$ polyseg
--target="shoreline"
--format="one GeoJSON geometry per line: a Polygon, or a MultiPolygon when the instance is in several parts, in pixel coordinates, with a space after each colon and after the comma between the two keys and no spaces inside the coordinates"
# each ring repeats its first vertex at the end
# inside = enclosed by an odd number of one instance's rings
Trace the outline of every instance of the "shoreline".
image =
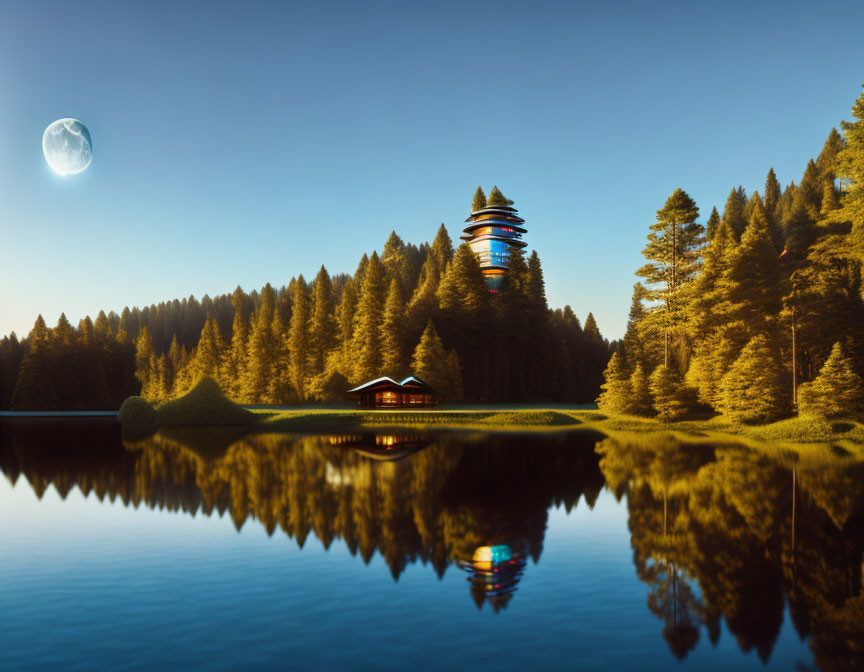
{"type": "MultiPolygon", "coordinates": [[[[796,417],[765,425],[737,425],[718,417],[664,423],[652,418],[608,414],[600,410],[573,406],[526,407],[462,407],[414,410],[373,410],[315,407],[250,408],[256,420],[243,426],[251,432],[269,434],[301,434],[380,430],[419,429],[426,431],[462,431],[519,434],[552,434],[577,431],[592,431],[610,438],[638,442],[641,435],[664,434],[683,443],[695,444],[714,443],[727,444],[736,443],[763,450],[780,451],[786,448],[800,453],[800,446],[810,446],[809,452],[827,450],[864,460],[864,424],[849,420],[829,420],[812,417],[796,417]]],[[[41,419],[114,418],[118,413],[109,411],[1,412],[0,420],[14,419],[31,420],[41,419]]],[[[204,427],[209,425],[155,423],[155,427],[204,427]]]]}

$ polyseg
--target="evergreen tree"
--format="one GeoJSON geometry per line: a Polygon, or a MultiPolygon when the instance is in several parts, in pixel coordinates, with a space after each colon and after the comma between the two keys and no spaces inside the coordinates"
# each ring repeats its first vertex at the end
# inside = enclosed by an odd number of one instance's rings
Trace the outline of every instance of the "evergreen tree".
{"type": "Polygon", "coordinates": [[[168,353],[168,362],[170,370],[170,379],[167,384],[168,390],[174,390],[176,377],[182,371],[188,366],[190,359],[189,354],[184,347],[180,345],[175,333],[172,339],[168,353]]]}
{"type": "Polygon", "coordinates": [[[710,333],[696,344],[686,375],[686,383],[696,391],[697,398],[700,403],[715,409],[719,408],[720,398],[719,386],[721,380],[732,365],[740,352],[741,348],[739,340],[735,338],[733,330],[722,329],[710,333]]]}
{"type": "Polygon", "coordinates": [[[310,364],[313,375],[317,375],[324,371],[326,354],[337,347],[337,324],[334,316],[336,308],[332,282],[326,268],[322,265],[316,277],[314,284],[314,293],[313,308],[309,330],[309,338],[310,364]]]}
{"type": "Polygon", "coordinates": [[[637,363],[634,367],[629,380],[630,396],[627,406],[626,412],[630,414],[645,417],[653,414],[653,402],[648,379],[641,364],[637,363]]]}
{"type": "Polygon", "coordinates": [[[338,310],[339,336],[341,360],[339,371],[347,380],[352,376],[353,364],[351,349],[353,342],[353,328],[356,305],[357,300],[354,281],[349,279],[342,291],[342,294],[338,310]]]}
{"type": "Polygon", "coordinates": [[[553,337],[541,262],[535,249],[528,259],[528,276],[526,290],[528,301],[528,337],[535,345],[537,355],[529,360],[527,389],[528,399],[542,398],[544,388],[548,385],[548,375],[553,369],[552,349],[553,337]]]}
{"type": "Polygon", "coordinates": [[[748,423],[768,423],[779,419],[789,412],[789,394],[783,378],[781,365],[765,334],[758,334],[751,339],[720,382],[718,410],[735,422],[748,423]]]}
{"type": "Polygon", "coordinates": [[[158,394],[156,395],[161,399],[170,399],[173,395],[173,391],[174,373],[171,367],[170,360],[166,353],[162,353],[157,359],[156,366],[156,373],[158,394]]]}
{"type": "Polygon", "coordinates": [[[136,341],[136,364],[135,375],[141,385],[141,396],[149,401],[159,400],[161,391],[158,381],[157,359],[153,345],[153,340],[147,327],[142,327],[139,331],[136,341]]]}
{"type": "MultiPolygon", "coordinates": [[[[224,359],[222,373],[219,377],[222,388],[231,399],[242,400],[243,396],[242,376],[246,368],[247,344],[249,330],[244,311],[245,294],[239,285],[230,297],[233,310],[233,316],[230,345],[224,359]]],[[[176,371],[179,364],[179,345],[175,334],[169,355],[172,367],[176,371]]]]}
{"type": "Polygon", "coordinates": [[[782,213],[781,205],[782,193],[782,189],[772,166],[767,176],[765,183],[763,200],[765,211],[772,229],[782,230],[782,223],[781,219],[782,213]]]}
{"type": "Polygon", "coordinates": [[[664,346],[664,364],[669,365],[670,342],[683,323],[681,291],[694,276],[698,268],[703,227],[695,222],[700,212],[694,201],[682,189],[676,189],[657,214],[657,222],[651,225],[647,244],[642,253],[650,262],[637,271],[637,275],[644,278],[649,286],[645,297],[659,305],[652,311],[651,320],[662,330],[664,346]]]}
{"type": "Polygon", "coordinates": [[[244,378],[243,392],[243,399],[248,403],[261,403],[266,400],[269,381],[271,380],[273,365],[277,360],[279,344],[273,329],[276,303],[276,292],[269,283],[261,291],[261,303],[256,314],[253,319],[249,340],[247,358],[247,366],[244,378]]]}
{"type": "Polygon", "coordinates": [[[443,273],[454,254],[451,238],[442,223],[438,231],[420,271],[418,284],[411,297],[406,310],[405,330],[407,342],[413,342],[418,339],[428,320],[437,317],[438,302],[437,293],[443,273]]]}
{"type": "Polygon", "coordinates": [[[412,368],[413,374],[431,386],[442,398],[446,398],[446,394],[450,391],[452,374],[448,369],[448,355],[436,330],[430,319],[415,349],[412,358],[412,368]]]}
{"type": "Polygon", "coordinates": [[[810,219],[814,222],[818,221],[821,208],[822,188],[822,181],[820,177],[819,171],[812,158],[808,163],[801,181],[796,191],[796,201],[806,209],[810,219]]]}
{"type": "MultiPolygon", "coordinates": [[[[278,404],[293,403],[303,401],[298,395],[295,385],[295,371],[292,366],[291,332],[290,325],[297,311],[293,310],[287,318],[288,322],[286,327],[282,311],[276,309],[272,326],[275,347],[274,360],[271,366],[271,370],[261,402],[268,404],[278,404]]],[[[293,296],[297,294],[297,278],[292,278],[287,291],[293,296]]],[[[304,300],[305,306],[309,304],[304,300]]]]}
{"type": "Polygon", "coordinates": [[[447,356],[447,399],[451,401],[457,401],[463,398],[464,392],[460,362],[456,349],[451,349],[447,356]]]}
{"type": "Polygon", "coordinates": [[[864,412],[864,381],[854,370],[851,362],[839,341],[834,344],[830,355],[815,380],[800,387],[798,396],[800,413],[804,415],[815,415],[827,418],[860,418],[864,412]]]}
{"type": "Polygon", "coordinates": [[[728,266],[721,280],[721,290],[727,305],[721,307],[727,323],[739,322],[749,335],[772,330],[772,323],[780,312],[782,292],[780,266],[764,212],[760,207],[753,212],[753,216],[738,245],[728,258],[728,266]]]}
{"type": "Polygon", "coordinates": [[[451,260],[454,254],[454,250],[452,240],[442,222],[437,232],[429,252],[429,257],[436,259],[441,269],[451,260]]]}
{"type": "MultiPolygon", "coordinates": [[[[532,358],[532,349],[531,300],[528,293],[529,287],[529,271],[522,250],[516,248],[510,252],[507,272],[498,295],[497,308],[497,327],[494,333],[495,361],[507,361],[507,366],[498,372],[498,380],[492,382],[493,387],[504,391],[504,397],[511,401],[525,401],[530,391],[529,381],[532,358]]],[[[474,337],[474,348],[475,352],[478,343],[482,343],[485,334],[483,329],[474,337]]],[[[476,376],[469,367],[471,362],[466,360],[467,377],[471,382],[476,376]]],[[[598,378],[602,375],[602,369],[596,373],[598,378]]],[[[488,292],[480,289],[487,297],[488,292]]],[[[601,381],[597,379],[598,388],[601,381]]]]}
{"type": "Polygon", "coordinates": [[[839,196],[832,180],[826,178],[823,182],[823,192],[820,213],[821,217],[827,217],[833,210],[837,210],[840,206],[839,196]]]}
{"type": "Polygon", "coordinates": [[[481,186],[478,186],[477,190],[473,198],[472,207],[472,213],[482,209],[486,207],[487,203],[486,196],[481,186]]]}
{"type": "Polygon", "coordinates": [[[353,382],[361,383],[379,376],[382,367],[380,329],[382,323],[386,289],[384,270],[376,252],[369,259],[354,319],[353,352],[355,360],[353,372],[353,382]]]}
{"type": "Polygon", "coordinates": [[[714,236],[716,231],[720,223],[721,219],[716,207],[714,206],[706,223],[706,238],[710,241],[714,236]]]}
{"type": "Polygon", "coordinates": [[[364,253],[353,276],[353,280],[355,284],[355,289],[359,296],[359,294],[362,288],[365,277],[366,271],[369,265],[369,259],[368,255],[364,253]]]}
{"type": "Polygon", "coordinates": [[[289,376],[294,399],[300,402],[306,401],[306,389],[309,375],[310,343],[309,325],[310,315],[310,307],[309,290],[304,278],[300,274],[296,284],[288,338],[289,376]]]}
{"type": "Polygon", "coordinates": [[[12,397],[24,355],[24,350],[14,331],[8,337],[0,338],[0,410],[10,410],[12,401],[12,397]]]}
{"type": "Polygon", "coordinates": [[[113,341],[113,333],[108,319],[103,309],[100,311],[94,324],[94,335],[98,343],[103,347],[110,342],[113,341]]]}
{"type": "Polygon", "coordinates": [[[745,215],[745,210],[747,203],[746,191],[740,186],[736,189],[732,189],[726,203],[721,221],[727,225],[733,233],[736,239],[739,239],[747,225],[747,219],[745,215]]]}
{"type": "Polygon", "coordinates": [[[643,301],[647,290],[638,282],[634,284],[626,332],[623,339],[624,350],[628,361],[631,365],[638,363],[644,365],[646,361],[646,352],[639,333],[639,324],[647,314],[643,301]]]}
{"type": "MultiPolygon", "coordinates": [[[[65,313],[61,313],[56,326],[50,332],[51,348],[53,356],[50,365],[52,372],[52,382],[59,408],[68,409],[83,408],[82,391],[86,394],[87,390],[81,390],[84,378],[82,374],[85,363],[81,361],[81,352],[74,329],[66,317],[65,313]]],[[[87,353],[93,360],[100,353],[87,353]]]]}
{"type": "Polygon", "coordinates": [[[852,114],[855,120],[840,122],[844,133],[845,146],[838,154],[836,162],[836,175],[842,179],[844,190],[843,207],[837,211],[837,218],[841,221],[850,222],[852,228],[850,238],[856,258],[864,261],[864,93],[862,93],[855,102],[852,108],[852,114]]]}
{"type": "MultiPolygon", "coordinates": [[[[465,372],[466,394],[473,399],[485,398],[489,392],[484,382],[489,380],[491,361],[488,336],[492,330],[492,316],[489,293],[476,256],[466,242],[458,248],[453,258],[446,268],[437,292],[439,303],[438,319],[444,339],[462,353],[461,360],[465,372]]],[[[507,280],[511,288],[513,281],[521,282],[527,274],[527,268],[521,256],[511,258],[511,266],[507,280]]],[[[519,295],[509,302],[504,296],[501,305],[517,310],[515,305],[526,307],[520,290],[512,290],[519,295]]],[[[527,314],[523,311],[518,313],[523,320],[527,314]]],[[[514,326],[511,319],[507,325],[508,330],[514,326]]],[[[507,389],[502,380],[499,389],[507,389]]],[[[500,320],[509,321],[510,317],[502,316],[500,320]]]]}
{"type": "MultiPolygon", "coordinates": [[[[187,387],[192,387],[205,377],[217,379],[224,350],[224,342],[215,319],[208,317],[203,328],[191,365],[192,369],[191,374],[187,383],[187,387]]],[[[185,392],[185,390],[178,390],[178,392],[185,392]]]]}
{"type": "Polygon", "coordinates": [[[588,340],[602,340],[602,336],[592,312],[588,313],[582,332],[588,340]]]}
{"type": "Polygon", "coordinates": [[[721,222],[712,238],[702,251],[703,261],[701,272],[694,280],[692,290],[687,297],[687,318],[692,337],[698,339],[725,322],[724,301],[729,288],[724,279],[736,250],[737,245],[732,230],[725,222],[721,222]]]}
{"type": "Polygon", "coordinates": [[[384,267],[388,287],[389,285],[389,280],[394,278],[398,281],[401,293],[404,295],[410,291],[411,274],[411,270],[406,246],[400,237],[393,230],[382,251],[381,260],[384,267]]]}
{"type": "Polygon", "coordinates": [[[496,185],[494,186],[490,192],[487,201],[487,206],[502,207],[511,206],[514,202],[511,200],[506,198],[496,185]]]}
{"type": "Polygon", "coordinates": [[[381,324],[382,370],[385,374],[393,376],[401,376],[404,371],[405,363],[404,326],[404,305],[399,284],[396,278],[393,278],[390,283],[383,313],[383,320],[381,324]]]}
{"type": "Polygon", "coordinates": [[[29,410],[36,411],[56,409],[59,403],[52,380],[52,350],[51,335],[40,313],[37,318],[27,340],[29,347],[21,363],[18,379],[12,395],[11,406],[13,410],[29,410]]]}
{"type": "Polygon", "coordinates": [[[684,417],[691,411],[693,404],[693,391],[685,385],[675,369],[661,364],[652,374],[649,380],[649,387],[653,400],[653,404],[658,419],[665,422],[678,420],[684,417]]]}
{"type": "Polygon", "coordinates": [[[839,155],[847,145],[836,128],[832,127],[831,131],[815,163],[821,180],[833,183],[837,175],[837,163],[839,155]]]}
{"type": "Polygon", "coordinates": [[[816,220],[812,215],[812,208],[808,208],[803,199],[796,196],[790,213],[785,222],[785,249],[788,254],[789,261],[797,267],[803,264],[809,247],[815,242],[817,235],[816,220]]]}
{"type": "Polygon", "coordinates": [[[629,411],[632,395],[632,390],[629,376],[624,366],[622,359],[616,351],[611,357],[604,373],[604,382],[601,388],[603,390],[597,400],[598,408],[603,411],[611,413],[621,414],[629,411]]]}

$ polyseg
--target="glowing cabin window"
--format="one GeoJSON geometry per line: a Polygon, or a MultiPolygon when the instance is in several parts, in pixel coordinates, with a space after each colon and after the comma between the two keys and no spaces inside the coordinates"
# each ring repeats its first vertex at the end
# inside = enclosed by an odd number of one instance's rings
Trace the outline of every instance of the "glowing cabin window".
{"type": "Polygon", "coordinates": [[[381,392],[376,392],[376,405],[398,405],[400,402],[400,397],[397,393],[390,391],[385,391],[381,392]]]}

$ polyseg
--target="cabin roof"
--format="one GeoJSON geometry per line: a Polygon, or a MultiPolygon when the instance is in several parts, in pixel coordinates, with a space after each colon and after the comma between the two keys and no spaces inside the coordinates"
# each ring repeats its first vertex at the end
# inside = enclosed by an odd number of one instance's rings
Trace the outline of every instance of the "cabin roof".
{"type": "Polygon", "coordinates": [[[419,388],[431,392],[433,388],[424,381],[414,376],[410,376],[399,382],[385,376],[386,377],[380,377],[360,385],[352,389],[348,390],[347,394],[361,393],[382,386],[391,386],[395,388],[407,388],[415,390],[419,388]]]}
{"type": "Polygon", "coordinates": [[[399,386],[401,385],[391,378],[385,376],[374,379],[349,390],[347,391],[350,393],[362,391],[366,389],[381,383],[389,382],[395,386],[399,386]]]}

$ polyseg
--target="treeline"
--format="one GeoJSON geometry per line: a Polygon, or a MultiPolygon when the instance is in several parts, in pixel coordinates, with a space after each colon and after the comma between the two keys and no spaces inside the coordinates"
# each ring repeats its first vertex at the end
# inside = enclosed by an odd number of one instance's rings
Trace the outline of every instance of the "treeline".
{"type": "Polygon", "coordinates": [[[854,122],[842,122],[843,135],[833,128],[818,158],[809,161],[800,181],[782,189],[772,168],[768,173],[763,191],[748,196],[742,186],[731,190],[722,215],[714,207],[704,227],[698,223],[699,208],[684,190],[677,189],[658,212],[643,253],[649,262],[636,273],[644,280],[635,285],[627,332],[607,367],[600,406],[609,411],[676,419],[698,410],[720,412],[737,422],[770,422],[799,412],[830,417],[856,417],[864,411],[864,302],[862,298],[862,262],[864,258],[864,94],[853,105],[854,122]]]}
{"type": "Polygon", "coordinates": [[[235,402],[278,404],[342,400],[348,387],[385,375],[398,378],[412,373],[428,381],[445,399],[484,402],[590,402],[597,394],[610,349],[590,313],[583,327],[569,306],[555,311],[548,309],[540,260],[535,252],[526,260],[518,249],[512,256],[506,283],[498,293],[489,293],[474,253],[466,243],[455,249],[443,224],[431,244],[405,244],[394,231],[381,252],[363,256],[354,274],[331,276],[323,266],[311,283],[300,275],[278,290],[270,285],[248,294],[238,287],[233,294],[164,303],[144,309],[125,308],[120,315],[100,313],[94,324],[87,318],[74,329],[63,315],[55,328],[48,328],[40,315],[29,337],[20,343],[14,334],[0,341],[2,408],[28,410],[117,408],[128,395],[139,394],[154,402],[180,396],[205,375],[214,378],[235,402]]]}

